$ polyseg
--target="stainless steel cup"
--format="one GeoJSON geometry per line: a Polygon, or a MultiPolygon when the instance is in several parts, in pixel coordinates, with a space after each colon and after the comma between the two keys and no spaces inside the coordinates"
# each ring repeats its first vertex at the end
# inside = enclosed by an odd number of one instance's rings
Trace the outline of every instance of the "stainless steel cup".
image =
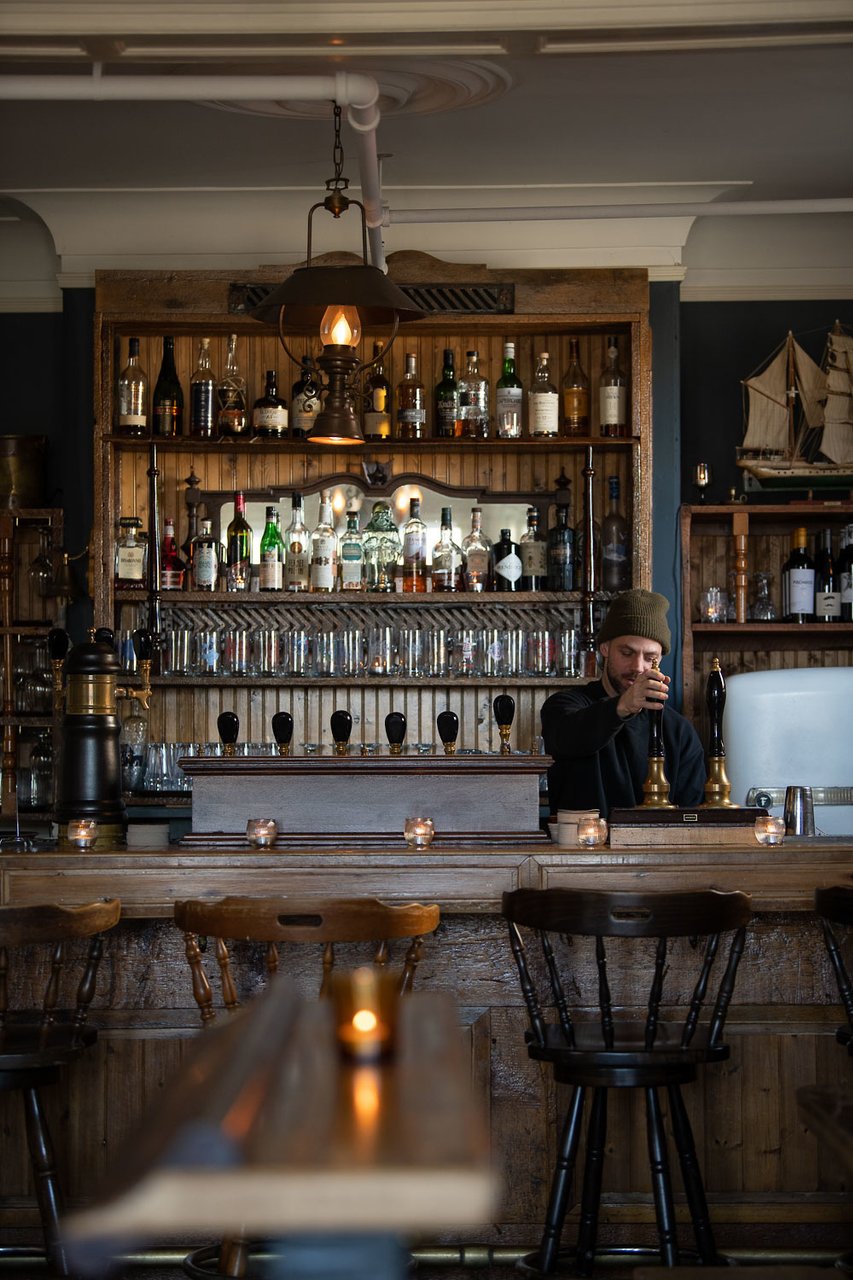
{"type": "Polygon", "coordinates": [[[784,810],[785,830],[788,835],[808,837],[815,835],[813,796],[811,787],[797,785],[786,787],[784,810]]]}

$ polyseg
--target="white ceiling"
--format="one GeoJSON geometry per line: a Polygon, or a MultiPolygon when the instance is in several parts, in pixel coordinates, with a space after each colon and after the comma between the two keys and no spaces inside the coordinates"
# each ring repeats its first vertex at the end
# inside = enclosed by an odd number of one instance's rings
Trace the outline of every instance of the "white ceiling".
{"type": "MultiPolygon", "coordinates": [[[[769,224],[782,201],[808,201],[808,225],[818,230],[816,249],[796,264],[850,293],[853,269],[853,0],[684,0],[679,4],[615,0],[584,4],[576,0],[337,0],[162,3],[158,0],[5,0],[0,11],[0,73],[86,75],[100,62],[102,75],[279,74],[363,71],[375,77],[382,89],[378,138],[387,215],[386,248],[427,248],[441,256],[482,257],[498,262],[648,265],[659,274],[712,271],[724,243],[740,238],[744,269],[772,271],[769,246],[784,225],[791,241],[801,239],[802,213],[769,224]],[[484,222],[476,208],[661,203],[661,218],[484,222]],[[767,202],[762,218],[666,217],[666,204],[767,202]],[[395,212],[438,208],[459,211],[446,223],[394,223],[395,212]]],[[[302,258],[305,212],[332,172],[330,108],[322,104],[247,104],[243,109],[190,102],[0,102],[3,143],[0,193],[38,214],[50,228],[65,275],[100,265],[236,265],[302,258]]],[[[351,133],[344,129],[345,171],[358,182],[351,133]]]]}

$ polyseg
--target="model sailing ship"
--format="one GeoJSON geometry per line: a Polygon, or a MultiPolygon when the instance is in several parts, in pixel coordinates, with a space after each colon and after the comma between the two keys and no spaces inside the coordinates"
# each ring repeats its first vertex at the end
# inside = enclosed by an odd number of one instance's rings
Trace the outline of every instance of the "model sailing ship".
{"type": "Polygon", "coordinates": [[[785,341],[762,368],[743,382],[745,405],[745,435],[736,463],[764,484],[801,487],[843,485],[853,482],[853,333],[837,322],[828,334],[822,364],[816,364],[789,332],[785,341]]]}

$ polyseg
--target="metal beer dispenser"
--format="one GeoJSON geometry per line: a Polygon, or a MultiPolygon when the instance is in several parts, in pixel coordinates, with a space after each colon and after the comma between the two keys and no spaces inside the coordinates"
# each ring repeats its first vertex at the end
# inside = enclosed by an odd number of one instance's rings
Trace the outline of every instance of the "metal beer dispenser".
{"type": "MultiPolygon", "coordinates": [[[[68,832],[68,823],[84,818],[97,823],[95,849],[125,845],[126,813],[122,795],[122,780],[119,739],[121,726],[116,707],[119,698],[131,698],[149,709],[152,642],[148,631],[134,631],[134,644],[142,681],[140,688],[119,687],[120,666],[110,630],[91,631],[88,641],[73,647],[65,660],[64,714],[62,720],[62,750],[56,815],[59,826],[58,848],[73,848],[68,832]]],[[[69,642],[66,633],[56,628],[49,636],[50,655],[58,663],[69,642]]]]}

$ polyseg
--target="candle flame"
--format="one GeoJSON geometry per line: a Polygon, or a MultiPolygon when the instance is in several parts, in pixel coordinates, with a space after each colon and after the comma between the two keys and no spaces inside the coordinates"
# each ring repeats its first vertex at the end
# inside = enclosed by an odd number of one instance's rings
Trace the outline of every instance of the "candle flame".
{"type": "Polygon", "coordinates": [[[378,1020],[375,1013],[371,1010],[367,1009],[361,1009],[354,1014],[352,1020],[352,1024],[355,1030],[363,1034],[369,1033],[375,1031],[378,1025],[378,1020]]]}

